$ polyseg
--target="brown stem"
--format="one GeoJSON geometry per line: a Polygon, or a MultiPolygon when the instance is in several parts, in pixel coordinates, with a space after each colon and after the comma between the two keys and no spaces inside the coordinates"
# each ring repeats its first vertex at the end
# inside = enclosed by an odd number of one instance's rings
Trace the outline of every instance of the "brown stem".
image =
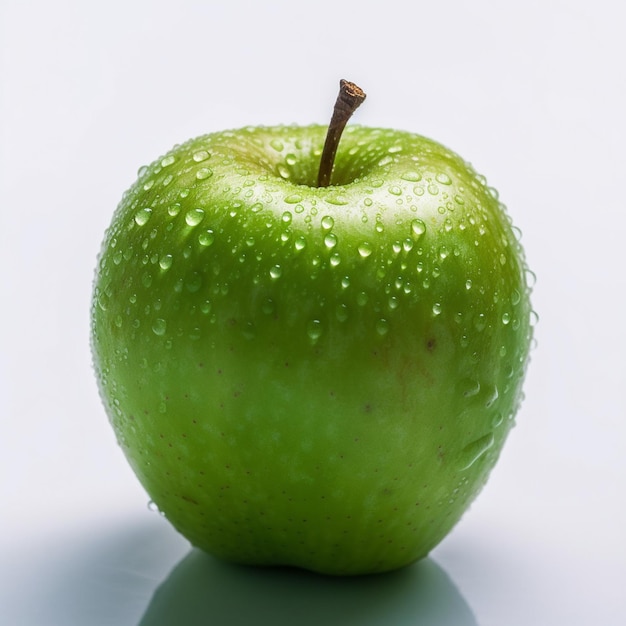
{"type": "Polygon", "coordinates": [[[366,95],[359,86],[341,78],[339,93],[334,108],[327,134],[321,158],[318,177],[318,187],[325,187],[329,186],[335,158],[339,142],[344,129],[351,116],[365,99],[366,95]]]}

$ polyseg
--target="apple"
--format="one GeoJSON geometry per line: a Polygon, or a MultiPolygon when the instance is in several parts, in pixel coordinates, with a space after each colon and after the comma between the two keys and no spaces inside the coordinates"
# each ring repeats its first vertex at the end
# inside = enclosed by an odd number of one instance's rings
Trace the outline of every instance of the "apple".
{"type": "Polygon", "coordinates": [[[322,158],[327,132],[323,126],[250,127],[205,135],[183,143],[138,172],[138,179],[122,198],[104,238],[95,276],[92,310],[92,352],[101,396],[121,448],[156,507],[192,544],[220,558],[239,563],[294,566],[337,576],[394,570],[424,557],[445,537],[483,487],[509,433],[520,401],[532,334],[529,274],[518,235],[497,195],[465,160],[433,140],[404,131],[348,126],[341,137],[344,120],[332,123],[322,158]]]}

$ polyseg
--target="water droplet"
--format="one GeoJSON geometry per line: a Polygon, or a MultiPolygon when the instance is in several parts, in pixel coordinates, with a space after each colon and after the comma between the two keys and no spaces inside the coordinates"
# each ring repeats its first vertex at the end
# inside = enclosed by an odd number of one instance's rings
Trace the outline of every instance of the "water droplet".
{"type": "Polygon", "coordinates": [[[289,179],[291,175],[291,173],[287,166],[282,163],[277,164],[277,170],[279,175],[284,179],[289,179]]]}
{"type": "Polygon", "coordinates": [[[204,218],[205,214],[204,209],[196,208],[189,211],[185,216],[185,220],[188,225],[193,227],[199,225],[204,218]]]}
{"type": "Polygon", "coordinates": [[[208,229],[199,235],[198,240],[201,245],[206,247],[211,246],[215,239],[215,235],[213,229],[208,229]]]}
{"type": "Polygon", "coordinates": [[[143,189],[146,191],[150,190],[153,187],[154,183],[154,179],[150,179],[143,185],[143,189]]]}
{"type": "Polygon", "coordinates": [[[193,272],[185,279],[185,286],[187,290],[191,293],[195,293],[195,292],[199,291],[202,285],[203,279],[201,274],[197,272],[193,272]]]}
{"type": "Polygon", "coordinates": [[[340,206],[344,206],[349,204],[349,201],[346,196],[339,194],[337,195],[326,197],[326,201],[330,204],[340,206]]]}
{"type": "Polygon", "coordinates": [[[206,150],[200,150],[196,152],[195,152],[192,157],[194,161],[198,163],[204,161],[208,159],[210,155],[209,154],[206,150]]]}
{"type": "Polygon", "coordinates": [[[284,149],[284,145],[283,142],[278,139],[273,139],[270,141],[270,145],[275,151],[280,152],[284,149]]]}
{"type": "Polygon", "coordinates": [[[487,324],[486,316],[484,313],[480,313],[475,317],[474,322],[474,326],[476,330],[480,332],[484,330],[487,324]]]}
{"type": "Polygon", "coordinates": [[[493,433],[490,433],[481,437],[475,441],[465,446],[461,452],[459,459],[459,470],[462,471],[468,469],[482,457],[493,445],[495,440],[493,433]]]}
{"type": "Polygon", "coordinates": [[[432,183],[430,184],[429,184],[427,188],[428,192],[432,195],[438,195],[439,191],[439,187],[436,185],[432,183]]]}
{"type": "Polygon", "coordinates": [[[436,178],[437,182],[444,185],[450,185],[452,182],[450,178],[447,174],[443,173],[438,173],[435,178],[436,178]]]}
{"type": "Polygon", "coordinates": [[[502,322],[504,325],[508,325],[510,323],[511,317],[509,313],[504,313],[502,316],[502,322]]]}
{"type": "Polygon", "coordinates": [[[496,385],[494,385],[485,391],[487,396],[485,400],[485,407],[490,408],[496,402],[499,397],[499,391],[496,385]]]}
{"type": "Polygon", "coordinates": [[[467,398],[475,396],[480,392],[481,386],[479,380],[468,380],[470,379],[462,381],[461,385],[463,389],[463,397],[467,398]]]}
{"type": "Polygon", "coordinates": [[[435,303],[432,308],[432,310],[433,316],[437,316],[441,314],[442,310],[442,307],[440,303],[435,303]]]}
{"type": "Polygon", "coordinates": [[[168,155],[162,159],[160,163],[162,167],[166,167],[173,164],[176,160],[174,156],[172,155],[168,155]]]}
{"type": "Polygon", "coordinates": [[[347,289],[350,285],[350,279],[348,276],[344,276],[341,280],[341,285],[342,289],[347,289]]]}
{"type": "Polygon", "coordinates": [[[170,269],[172,265],[173,261],[173,256],[170,254],[164,254],[159,261],[159,265],[162,270],[166,271],[170,269]]]}
{"type": "Polygon", "coordinates": [[[338,321],[343,322],[347,321],[348,317],[348,309],[347,305],[343,304],[339,304],[336,308],[336,317],[338,321]]]}
{"type": "Polygon", "coordinates": [[[168,214],[172,217],[174,217],[178,215],[181,209],[181,205],[178,203],[174,203],[168,207],[168,214]]]}
{"type": "Polygon", "coordinates": [[[389,193],[393,195],[397,196],[401,195],[402,191],[402,190],[399,186],[393,185],[388,188],[389,193]]]}
{"type": "Polygon", "coordinates": [[[267,315],[270,315],[274,313],[275,309],[275,304],[274,302],[270,297],[263,302],[262,307],[262,312],[267,315]]]}
{"type": "Polygon", "coordinates": [[[154,320],[152,327],[153,332],[158,336],[163,336],[166,331],[167,325],[165,320],[161,318],[158,318],[154,320]]]}
{"type": "Polygon", "coordinates": [[[340,255],[336,252],[331,255],[329,260],[330,262],[331,267],[336,267],[341,263],[341,259],[340,255]]]}
{"type": "Polygon", "coordinates": [[[277,264],[272,267],[269,272],[271,278],[275,280],[281,277],[282,275],[282,270],[281,266],[277,264]]]}
{"type": "Polygon", "coordinates": [[[324,230],[329,230],[333,228],[334,224],[334,220],[332,217],[327,215],[327,216],[322,217],[321,221],[321,225],[324,230]]]}
{"type": "Polygon", "coordinates": [[[199,180],[204,180],[210,177],[213,173],[211,169],[207,167],[203,167],[196,172],[196,179],[199,180]]]}
{"type": "Polygon", "coordinates": [[[300,194],[291,194],[286,197],[285,196],[284,202],[288,204],[296,204],[302,202],[303,198],[300,194]]]}
{"type": "Polygon", "coordinates": [[[376,323],[375,327],[377,334],[381,336],[385,336],[388,333],[389,329],[389,322],[385,319],[380,318],[376,323]]]}
{"type": "Polygon", "coordinates": [[[299,251],[303,250],[306,246],[306,240],[304,236],[299,236],[295,239],[294,244],[294,246],[297,251],[299,251]]]}
{"type": "Polygon", "coordinates": [[[372,245],[368,242],[362,242],[358,247],[358,251],[359,255],[363,258],[367,258],[368,257],[372,254],[373,250],[373,249],[372,245]]]}
{"type": "Polygon", "coordinates": [[[307,326],[307,334],[312,341],[315,342],[321,337],[323,331],[322,324],[320,320],[315,319],[310,321],[307,326]]]}
{"type": "Polygon", "coordinates": [[[466,280],[465,285],[466,290],[468,290],[468,291],[472,289],[473,284],[471,279],[467,279],[469,280],[466,280]]]}
{"type": "Polygon", "coordinates": [[[147,508],[152,512],[158,513],[162,515],[162,513],[159,509],[157,505],[151,499],[147,504],[147,508]]]}
{"type": "Polygon", "coordinates": [[[408,171],[406,172],[405,172],[401,175],[401,179],[411,182],[419,182],[422,178],[421,174],[419,172],[415,171],[408,171]]]}
{"type": "Polygon", "coordinates": [[[142,208],[135,214],[134,219],[137,225],[142,226],[146,224],[150,218],[152,214],[152,208],[142,208]]]}
{"type": "Polygon", "coordinates": [[[260,212],[263,208],[263,204],[258,202],[256,203],[254,203],[250,208],[250,209],[252,213],[256,213],[260,212]]]}
{"type": "Polygon", "coordinates": [[[497,412],[493,417],[491,423],[493,428],[496,428],[502,424],[503,420],[503,414],[499,412],[497,412]]]}
{"type": "Polygon", "coordinates": [[[325,236],[324,240],[324,244],[326,248],[330,249],[334,248],[337,244],[337,236],[332,233],[330,233],[325,236]]]}
{"type": "Polygon", "coordinates": [[[411,231],[416,237],[420,237],[424,234],[426,230],[426,226],[422,219],[414,219],[411,223],[411,231]]]}

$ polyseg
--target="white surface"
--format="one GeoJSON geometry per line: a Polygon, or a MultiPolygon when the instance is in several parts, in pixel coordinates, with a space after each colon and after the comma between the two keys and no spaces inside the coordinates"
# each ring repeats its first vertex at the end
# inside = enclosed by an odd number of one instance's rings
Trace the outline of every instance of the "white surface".
{"type": "MultiPolygon", "coordinates": [[[[523,409],[489,485],[457,528],[418,573],[434,585],[436,602],[415,603],[410,580],[370,609],[391,615],[405,609],[406,622],[490,626],[626,624],[626,557],[625,524],[626,434],[624,289],[626,94],[625,5],[616,1],[438,2],[292,2],[97,2],[3,0],[0,10],[0,267],[2,318],[0,329],[0,622],[20,626],[139,624],[165,624],[184,605],[198,617],[207,609],[192,585],[204,577],[228,586],[234,573],[196,559],[159,516],[146,510],[146,498],[119,451],[99,401],[91,370],[88,337],[90,288],[96,253],[117,202],[140,166],[189,136],[246,124],[326,121],[341,76],[359,82],[370,96],[357,115],[358,123],[407,129],[435,138],[471,160],[496,188],[521,230],[529,261],[538,277],[533,299],[540,318],[523,409]],[[461,607],[455,618],[445,612],[444,606],[461,607]],[[153,592],[178,564],[157,597],[153,592]]],[[[241,607],[255,584],[242,574],[227,590],[241,607]]],[[[303,603],[324,597],[325,590],[305,585],[294,596],[303,603]]],[[[285,611],[270,614],[279,623],[285,611]]]]}

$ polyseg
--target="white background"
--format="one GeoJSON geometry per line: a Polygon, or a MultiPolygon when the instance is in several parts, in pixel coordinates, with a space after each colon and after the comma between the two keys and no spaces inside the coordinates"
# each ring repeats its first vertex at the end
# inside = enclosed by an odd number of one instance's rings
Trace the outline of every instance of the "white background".
{"type": "MultiPolygon", "coordinates": [[[[18,626],[134,624],[163,624],[183,606],[192,607],[185,623],[235,623],[235,618],[216,617],[214,604],[180,594],[204,577],[225,586],[239,607],[249,604],[249,575],[185,560],[171,577],[167,575],[189,552],[188,544],[147,508],[147,498],[118,449],[98,397],[90,363],[89,314],[92,273],[100,242],[117,203],[139,168],[179,142],[202,133],[250,124],[326,122],[341,77],[361,83],[369,98],[356,115],[359,124],[407,129],[437,139],[470,160],[499,191],[523,237],[528,259],[538,278],[532,299],[540,317],[523,407],[490,483],[453,533],[436,549],[421,572],[438,590],[427,603],[411,605],[419,591],[379,597],[380,624],[416,623],[494,626],[626,624],[626,494],[626,324],[624,320],[626,177],[626,11],[620,0],[499,2],[493,1],[252,1],[107,2],[3,0],[0,11],[0,310],[0,622],[18,626]],[[152,593],[164,580],[163,607],[156,610],[152,593]],[[443,609],[455,600],[462,607],[454,618],[443,609]]],[[[303,603],[323,598],[307,580],[297,591],[303,603]]],[[[278,581],[269,595],[284,593],[278,581]]],[[[377,596],[373,586],[360,599],[377,596]]]]}

